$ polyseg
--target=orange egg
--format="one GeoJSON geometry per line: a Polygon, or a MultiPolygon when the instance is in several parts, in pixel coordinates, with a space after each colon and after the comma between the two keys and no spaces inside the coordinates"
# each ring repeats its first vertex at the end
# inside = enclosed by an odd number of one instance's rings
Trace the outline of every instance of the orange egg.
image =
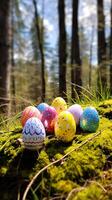
{"type": "Polygon", "coordinates": [[[41,113],[40,112],[36,107],[32,106],[27,106],[29,107],[26,107],[22,113],[21,119],[21,123],[24,128],[24,126],[25,124],[28,119],[32,117],[38,117],[36,118],[41,119],[41,113]]]}

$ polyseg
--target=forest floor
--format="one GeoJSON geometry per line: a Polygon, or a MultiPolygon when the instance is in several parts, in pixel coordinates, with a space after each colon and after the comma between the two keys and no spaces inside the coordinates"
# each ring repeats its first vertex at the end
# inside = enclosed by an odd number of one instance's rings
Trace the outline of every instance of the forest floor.
{"type": "Polygon", "coordinates": [[[39,175],[31,187],[26,199],[29,200],[54,200],[52,199],[65,200],[112,200],[112,100],[106,100],[96,105],[97,110],[99,111],[100,117],[100,125],[95,138],[95,133],[87,134],[89,133],[84,133],[79,130],[77,130],[76,136],[71,143],[65,144],[59,141],[55,137],[47,138],[44,147],[39,152],[26,150],[23,148],[17,139],[22,137],[22,129],[18,120],[13,119],[9,122],[0,125],[1,126],[0,137],[0,200],[19,200],[21,199],[28,184],[32,179],[37,172],[38,172],[44,167],[48,165],[56,160],[60,159],[60,161],[55,164],[50,166],[39,175]],[[70,151],[73,151],[69,155],[62,159],[61,158],[70,151]]]}

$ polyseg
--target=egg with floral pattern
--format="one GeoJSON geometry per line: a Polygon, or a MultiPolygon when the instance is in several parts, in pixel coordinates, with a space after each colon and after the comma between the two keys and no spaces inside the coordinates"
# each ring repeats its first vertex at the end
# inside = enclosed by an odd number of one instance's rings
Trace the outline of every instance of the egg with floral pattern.
{"type": "Polygon", "coordinates": [[[58,114],[62,112],[63,111],[67,110],[67,104],[65,100],[61,97],[58,97],[54,99],[51,105],[51,106],[55,108],[58,114]]]}
{"type": "Polygon", "coordinates": [[[21,123],[24,128],[24,126],[25,124],[28,119],[32,117],[36,117],[40,119],[41,119],[41,113],[40,112],[36,107],[32,106],[29,106],[25,108],[22,113],[21,119],[21,123]]]}
{"type": "Polygon", "coordinates": [[[99,115],[97,111],[94,107],[88,107],[86,108],[85,108],[81,117],[80,122],[80,126],[84,132],[96,132],[97,128],[98,130],[99,124],[99,115]]]}
{"type": "Polygon", "coordinates": [[[23,129],[23,142],[26,149],[37,150],[41,148],[43,147],[41,146],[43,146],[46,135],[45,129],[41,121],[39,121],[41,120],[35,117],[30,117],[32,118],[28,119],[23,129]]]}
{"type": "Polygon", "coordinates": [[[76,123],[73,116],[70,112],[66,111],[64,111],[59,114],[55,124],[55,136],[59,139],[65,142],[69,142],[72,141],[75,135],[76,131],[76,123]]]}

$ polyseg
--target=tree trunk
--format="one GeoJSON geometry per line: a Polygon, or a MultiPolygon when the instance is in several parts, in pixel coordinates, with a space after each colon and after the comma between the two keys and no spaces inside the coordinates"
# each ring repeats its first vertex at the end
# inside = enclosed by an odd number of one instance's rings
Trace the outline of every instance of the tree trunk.
{"type": "Polygon", "coordinates": [[[14,15],[13,10],[14,2],[15,1],[11,0],[11,74],[12,72],[11,76],[11,80],[12,84],[11,82],[12,86],[11,88],[12,90],[12,102],[11,100],[12,106],[12,110],[16,111],[16,102],[15,97],[16,93],[15,80],[15,76],[14,75],[15,71],[15,67],[14,52],[14,15]]]}
{"type": "Polygon", "coordinates": [[[102,89],[106,88],[107,84],[107,75],[106,58],[106,48],[105,31],[105,22],[104,9],[103,0],[97,0],[97,17],[98,21],[97,24],[98,28],[97,26],[98,38],[98,88],[100,92],[101,88],[104,88],[102,89]]]}
{"type": "Polygon", "coordinates": [[[37,4],[36,0],[33,0],[34,9],[35,13],[35,25],[37,33],[37,36],[39,47],[41,59],[41,64],[42,70],[41,68],[42,83],[42,101],[46,100],[45,99],[45,95],[46,91],[45,86],[45,59],[43,47],[43,43],[41,34],[41,30],[39,24],[39,17],[37,8],[37,4]]]}
{"type": "Polygon", "coordinates": [[[92,77],[92,55],[93,49],[94,35],[94,26],[92,26],[91,40],[90,49],[90,55],[89,68],[89,88],[91,88],[92,84],[92,79],[91,81],[92,77]]]}
{"type": "Polygon", "coordinates": [[[63,0],[58,0],[58,5],[59,21],[59,92],[60,96],[61,96],[66,99],[66,62],[67,58],[66,41],[66,34],[65,17],[65,1],[63,0]]]}
{"type": "Polygon", "coordinates": [[[71,79],[72,83],[71,87],[72,93],[72,98],[73,100],[76,96],[76,92],[79,95],[80,95],[82,83],[82,71],[80,55],[79,39],[79,35],[78,31],[79,33],[78,24],[78,12],[79,0],[72,0],[72,9],[73,7],[72,14],[72,35],[71,52],[71,79]],[[75,87],[76,89],[77,87],[76,91],[75,93],[75,87]],[[75,86],[74,84],[76,84],[76,87],[75,86]]]}
{"type": "Polygon", "coordinates": [[[110,34],[110,91],[112,96],[112,0],[111,1],[111,12],[110,10],[111,21],[110,34]]]}
{"type": "Polygon", "coordinates": [[[9,100],[10,90],[10,73],[9,56],[9,50],[10,46],[9,37],[9,22],[10,4],[10,0],[1,0],[0,3],[0,111],[4,112],[8,111],[9,107],[9,103],[10,99],[9,100]]]}

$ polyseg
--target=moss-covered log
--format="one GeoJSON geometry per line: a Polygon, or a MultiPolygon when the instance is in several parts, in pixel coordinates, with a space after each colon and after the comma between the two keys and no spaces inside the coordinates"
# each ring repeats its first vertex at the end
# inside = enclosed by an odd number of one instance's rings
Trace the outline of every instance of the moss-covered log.
{"type": "MultiPolygon", "coordinates": [[[[103,130],[99,136],[88,142],[76,151],[74,151],[67,157],[60,162],[50,167],[42,173],[38,177],[34,183],[27,197],[28,200],[33,199],[42,199],[46,200],[54,198],[58,199],[81,200],[90,200],[100,199],[105,200],[112,199],[112,132],[112,123],[111,118],[105,115],[107,111],[112,109],[112,100],[108,100],[99,104],[97,108],[101,114],[100,119],[100,125],[99,130],[103,130]]],[[[74,140],[70,144],[65,144],[57,140],[56,138],[46,139],[45,146],[39,152],[26,150],[21,145],[18,140],[21,136],[22,130],[17,128],[10,131],[7,130],[7,127],[4,127],[0,134],[0,199],[5,200],[10,200],[21,199],[25,189],[28,184],[35,174],[44,167],[55,160],[60,158],[71,150],[76,147],[77,148],[81,143],[94,135],[94,133],[89,134],[83,133],[79,131],[74,140]]]]}

